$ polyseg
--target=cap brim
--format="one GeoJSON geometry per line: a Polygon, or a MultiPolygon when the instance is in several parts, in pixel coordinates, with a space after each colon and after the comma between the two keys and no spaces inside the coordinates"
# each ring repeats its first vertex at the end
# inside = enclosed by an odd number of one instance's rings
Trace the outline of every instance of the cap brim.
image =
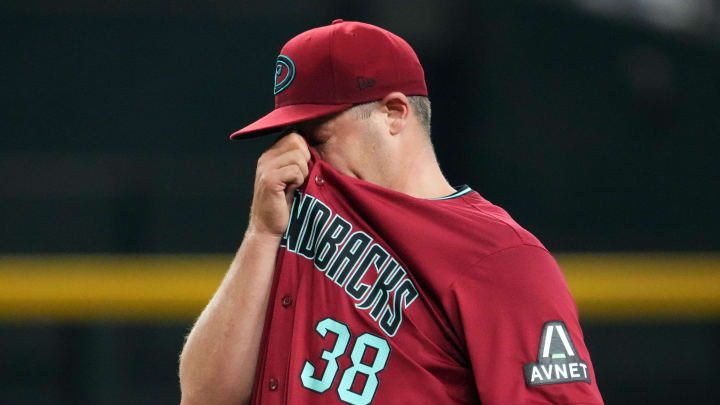
{"type": "Polygon", "coordinates": [[[297,104],[277,108],[263,117],[249,125],[231,134],[230,139],[250,138],[264,135],[276,132],[286,126],[292,124],[321,117],[343,111],[351,107],[353,104],[322,105],[317,104],[297,104]]]}

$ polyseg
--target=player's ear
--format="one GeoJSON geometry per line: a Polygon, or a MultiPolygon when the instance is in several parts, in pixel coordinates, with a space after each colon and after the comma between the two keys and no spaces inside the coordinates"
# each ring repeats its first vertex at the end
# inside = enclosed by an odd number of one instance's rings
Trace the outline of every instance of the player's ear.
{"type": "Polygon", "coordinates": [[[386,116],[387,124],[391,135],[395,135],[402,132],[407,124],[409,116],[409,102],[407,98],[403,93],[397,92],[392,92],[385,96],[380,103],[387,115],[386,116]]]}

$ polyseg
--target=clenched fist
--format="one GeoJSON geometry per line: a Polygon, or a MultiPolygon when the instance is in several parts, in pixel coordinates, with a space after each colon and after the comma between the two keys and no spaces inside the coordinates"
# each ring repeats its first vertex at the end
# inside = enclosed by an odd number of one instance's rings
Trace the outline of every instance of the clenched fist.
{"type": "Polygon", "coordinates": [[[295,190],[303,184],[308,174],[308,162],[311,157],[306,141],[302,136],[295,132],[292,132],[282,138],[260,156],[257,163],[253,201],[251,207],[249,224],[248,229],[253,232],[281,238],[288,226],[290,209],[295,190]]]}

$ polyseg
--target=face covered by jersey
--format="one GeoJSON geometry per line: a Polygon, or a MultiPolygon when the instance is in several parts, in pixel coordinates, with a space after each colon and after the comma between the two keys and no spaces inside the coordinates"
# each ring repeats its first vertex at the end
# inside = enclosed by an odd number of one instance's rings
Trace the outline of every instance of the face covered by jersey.
{"type": "Polygon", "coordinates": [[[312,152],[309,177],[293,201],[288,229],[279,249],[257,370],[253,398],[253,404],[387,404],[391,403],[495,405],[529,403],[602,404],[574,304],[557,264],[536,238],[514,222],[507,213],[467,187],[444,199],[418,199],[340,174],[312,152]]]}

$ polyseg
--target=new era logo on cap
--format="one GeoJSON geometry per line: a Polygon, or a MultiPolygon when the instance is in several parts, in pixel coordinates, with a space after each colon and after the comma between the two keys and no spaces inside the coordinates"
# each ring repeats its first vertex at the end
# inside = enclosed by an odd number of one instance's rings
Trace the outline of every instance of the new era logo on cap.
{"type": "Polygon", "coordinates": [[[358,84],[359,89],[362,90],[366,89],[375,85],[375,80],[372,78],[362,76],[358,76],[356,79],[358,84]]]}
{"type": "Polygon", "coordinates": [[[364,23],[335,20],[333,24],[309,30],[298,35],[286,43],[276,61],[274,75],[275,109],[265,116],[231,135],[231,139],[256,136],[280,130],[287,125],[324,116],[342,111],[356,104],[379,100],[395,90],[408,96],[417,95],[428,96],[422,67],[412,48],[401,38],[379,27],[364,23]]]}

